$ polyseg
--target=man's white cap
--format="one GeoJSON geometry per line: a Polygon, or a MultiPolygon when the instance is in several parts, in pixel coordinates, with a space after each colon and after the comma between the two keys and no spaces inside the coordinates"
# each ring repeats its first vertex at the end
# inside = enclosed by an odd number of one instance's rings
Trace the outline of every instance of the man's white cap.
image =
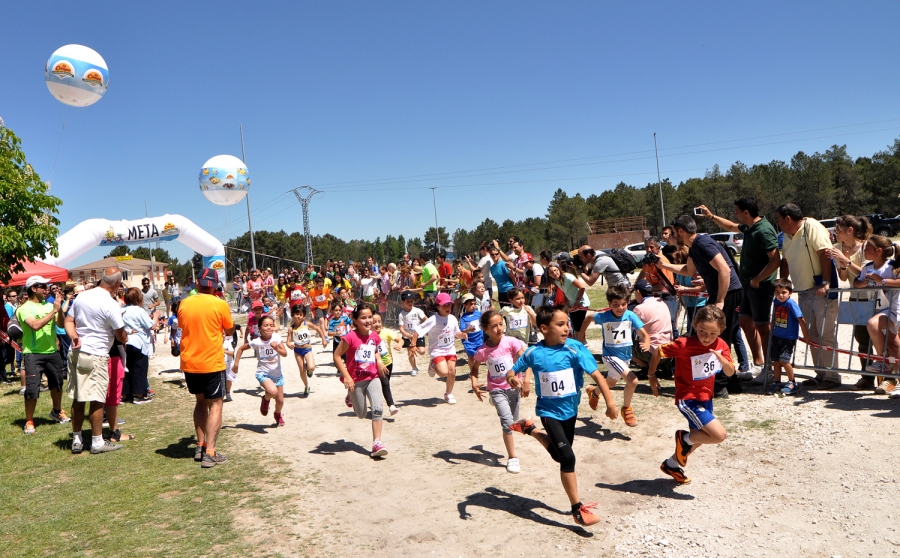
{"type": "Polygon", "coordinates": [[[37,284],[49,284],[50,280],[46,279],[41,276],[36,275],[28,278],[25,285],[26,289],[31,287],[37,284]]]}

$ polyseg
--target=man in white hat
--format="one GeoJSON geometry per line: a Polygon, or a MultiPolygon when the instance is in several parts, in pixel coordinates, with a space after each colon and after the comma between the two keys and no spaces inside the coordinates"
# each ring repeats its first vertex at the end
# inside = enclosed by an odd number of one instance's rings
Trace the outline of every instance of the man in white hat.
{"type": "Polygon", "coordinates": [[[50,281],[40,276],[33,276],[28,278],[25,284],[28,300],[16,309],[16,315],[23,332],[22,342],[23,366],[25,373],[25,388],[24,397],[26,421],[24,434],[35,434],[35,427],[33,417],[41,387],[41,375],[46,376],[53,407],[49,417],[62,424],[71,421],[61,407],[63,377],[62,360],[57,350],[55,320],[62,321],[64,317],[61,309],[62,297],[56,297],[53,304],[46,302],[50,281]]]}

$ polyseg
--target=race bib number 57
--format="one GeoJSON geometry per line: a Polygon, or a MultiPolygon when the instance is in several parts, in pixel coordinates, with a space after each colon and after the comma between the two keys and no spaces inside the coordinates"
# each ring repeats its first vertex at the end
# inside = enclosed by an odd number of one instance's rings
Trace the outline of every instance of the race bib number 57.
{"type": "Polygon", "coordinates": [[[562,370],[553,372],[540,372],[540,396],[551,398],[565,397],[575,394],[576,390],[574,373],[572,368],[562,370]]]}

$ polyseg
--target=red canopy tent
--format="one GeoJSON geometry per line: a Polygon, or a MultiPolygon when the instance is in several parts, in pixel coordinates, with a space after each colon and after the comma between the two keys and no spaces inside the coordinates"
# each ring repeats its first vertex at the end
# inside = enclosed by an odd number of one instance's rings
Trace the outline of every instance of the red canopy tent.
{"type": "Polygon", "coordinates": [[[22,262],[25,268],[24,272],[17,273],[13,274],[6,286],[23,286],[29,277],[37,275],[49,280],[50,282],[59,283],[66,282],[69,278],[69,274],[68,270],[39,261],[33,262],[22,262]]]}

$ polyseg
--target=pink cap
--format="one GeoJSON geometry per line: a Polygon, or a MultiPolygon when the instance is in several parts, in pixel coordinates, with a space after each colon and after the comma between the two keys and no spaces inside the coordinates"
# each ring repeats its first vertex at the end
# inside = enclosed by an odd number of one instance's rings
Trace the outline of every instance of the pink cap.
{"type": "Polygon", "coordinates": [[[450,304],[452,303],[451,297],[446,293],[442,293],[444,292],[438,294],[435,300],[436,304],[439,306],[450,304]]]}

